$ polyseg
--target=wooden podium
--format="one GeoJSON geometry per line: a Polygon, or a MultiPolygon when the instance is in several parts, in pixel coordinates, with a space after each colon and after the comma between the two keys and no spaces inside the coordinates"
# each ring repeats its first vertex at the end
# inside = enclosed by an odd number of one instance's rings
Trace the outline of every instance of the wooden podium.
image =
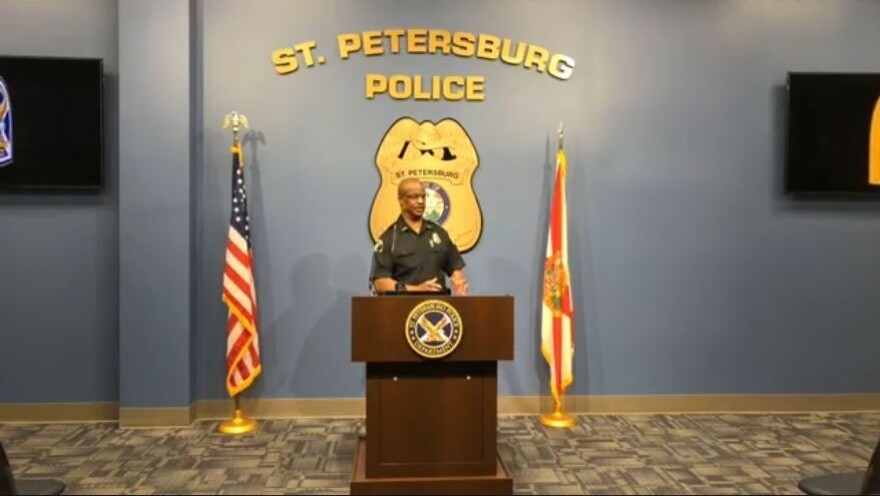
{"type": "Polygon", "coordinates": [[[514,304],[512,296],[400,296],[352,297],[352,361],[367,363],[366,404],[366,439],[359,440],[351,486],[351,494],[513,494],[512,480],[497,454],[497,360],[513,360],[513,324],[514,304]],[[424,358],[413,350],[406,339],[412,311],[430,299],[449,303],[460,315],[461,336],[457,348],[443,358],[424,358]]]}

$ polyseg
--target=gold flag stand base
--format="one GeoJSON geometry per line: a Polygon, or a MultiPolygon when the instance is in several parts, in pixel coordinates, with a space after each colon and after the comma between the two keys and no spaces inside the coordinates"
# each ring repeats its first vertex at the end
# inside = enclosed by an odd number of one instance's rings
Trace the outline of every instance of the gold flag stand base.
{"type": "Polygon", "coordinates": [[[576,421],[574,417],[562,411],[561,404],[561,398],[556,404],[553,412],[551,413],[541,415],[539,421],[542,425],[555,428],[568,428],[576,426],[576,421]]]}
{"type": "Polygon", "coordinates": [[[240,408],[239,397],[235,396],[235,408],[233,418],[230,420],[220,422],[218,426],[218,431],[224,434],[237,435],[250,433],[256,430],[258,426],[258,422],[254,419],[245,418],[240,408]]]}

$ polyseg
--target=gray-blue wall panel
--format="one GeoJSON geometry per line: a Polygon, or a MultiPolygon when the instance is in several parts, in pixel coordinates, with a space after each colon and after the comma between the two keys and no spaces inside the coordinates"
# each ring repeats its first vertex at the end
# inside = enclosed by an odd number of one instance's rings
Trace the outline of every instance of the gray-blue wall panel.
{"type": "Polygon", "coordinates": [[[0,402],[115,401],[118,397],[118,304],[116,83],[117,79],[117,11],[115,2],[97,1],[5,1],[0,8],[0,55],[102,58],[105,64],[105,189],[96,193],[0,193],[0,261],[0,342],[0,402]]]}
{"type": "Polygon", "coordinates": [[[190,258],[191,217],[190,202],[190,117],[190,7],[187,2],[155,1],[151,2],[123,2],[119,6],[120,100],[120,200],[119,205],[120,297],[120,402],[123,407],[183,406],[193,400],[191,370],[190,258]]]}

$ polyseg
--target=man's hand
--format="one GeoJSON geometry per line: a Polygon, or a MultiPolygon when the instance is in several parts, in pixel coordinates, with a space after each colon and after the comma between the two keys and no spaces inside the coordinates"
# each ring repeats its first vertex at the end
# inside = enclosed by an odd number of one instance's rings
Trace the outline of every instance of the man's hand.
{"type": "Polygon", "coordinates": [[[442,290],[442,286],[438,281],[437,277],[432,278],[416,285],[407,285],[407,291],[421,291],[438,292],[442,290]]]}
{"type": "Polygon", "coordinates": [[[463,296],[467,295],[469,290],[469,285],[464,275],[461,271],[455,271],[450,278],[450,279],[456,294],[463,296]]]}

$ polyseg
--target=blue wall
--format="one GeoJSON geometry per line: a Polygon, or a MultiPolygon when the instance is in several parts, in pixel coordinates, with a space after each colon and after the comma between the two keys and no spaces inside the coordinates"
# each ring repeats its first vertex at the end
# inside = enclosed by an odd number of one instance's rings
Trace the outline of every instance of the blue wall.
{"type": "Polygon", "coordinates": [[[189,405],[193,400],[192,306],[193,286],[192,278],[193,188],[191,184],[192,154],[191,117],[193,113],[191,71],[192,10],[188,2],[163,0],[147,2],[123,2],[119,4],[120,104],[120,197],[119,203],[120,295],[120,404],[124,407],[189,405]]]}
{"type": "Polygon", "coordinates": [[[117,140],[117,11],[115,2],[79,1],[61,2],[23,1],[5,2],[0,7],[0,55],[13,55],[104,58],[105,82],[105,134],[106,186],[101,193],[69,194],[0,193],[0,351],[0,402],[115,401],[118,397],[118,234],[117,211],[118,197],[117,140]]]}
{"type": "MultiPolygon", "coordinates": [[[[223,398],[225,310],[219,299],[229,201],[229,132],[220,130],[224,114],[234,109],[247,113],[258,139],[245,143],[261,313],[264,374],[248,397],[362,397],[363,367],[349,363],[349,298],[364,293],[372,248],[365,224],[379,178],[372,161],[380,138],[394,119],[407,115],[419,120],[454,117],[467,129],[481,156],[474,184],[485,216],[482,242],[466,256],[472,288],[480,294],[510,293],[516,297],[516,361],[500,367],[502,394],[546,394],[546,369],[538,351],[539,292],[554,130],[564,120],[569,161],[570,244],[577,317],[576,394],[781,393],[878,392],[880,335],[873,307],[880,292],[880,203],[796,200],[781,195],[785,110],[785,83],[787,71],[877,71],[880,66],[880,3],[869,1],[644,2],[609,0],[589,2],[207,2],[199,5],[188,84],[192,143],[179,144],[180,136],[163,135],[163,141],[177,144],[155,178],[137,176],[122,185],[135,190],[118,203],[149,210],[145,194],[171,179],[185,181],[172,191],[174,220],[164,226],[191,236],[169,249],[180,275],[195,274],[174,294],[186,300],[167,319],[183,328],[162,330],[169,339],[122,347],[135,363],[156,365],[155,356],[190,360],[150,386],[173,391],[167,396],[141,389],[143,377],[123,386],[127,406],[185,405],[191,384],[197,399],[223,398]],[[492,34],[540,45],[578,60],[573,77],[565,82],[498,62],[427,55],[337,58],[336,34],[394,27],[424,27],[492,34]],[[481,103],[366,101],[362,78],[368,73],[485,75],[487,100],[481,103]],[[283,77],[275,74],[269,59],[272,50],[315,39],[328,64],[283,77]]],[[[123,259],[137,253],[136,237],[117,233],[115,186],[99,198],[0,195],[1,259],[7,260],[0,283],[0,311],[7,316],[0,353],[0,378],[48,356],[48,373],[31,373],[14,385],[0,381],[0,401],[90,401],[115,398],[116,378],[138,368],[116,361],[116,339],[148,335],[151,300],[137,286],[157,275],[138,268],[117,282],[116,240],[123,259]],[[121,329],[115,327],[120,293],[126,295],[121,329]],[[25,226],[33,233],[10,237],[10,229],[25,226]],[[90,361],[68,352],[74,344],[90,361]],[[73,259],[68,245],[79,246],[80,256],[73,259]]],[[[75,36],[63,49],[87,56],[105,55],[112,74],[116,53],[113,3],[94,3],[85,18],[66,16],[57,4],[51,10],[75,36]]],[[[47,28],[38,3],[12,2],[19,19],[0,18],[0,53],[59,53],[49,38],[65,31],[47,28]]],[[[167,56],[180,78],[181,46],[157,43],[138,52],[150,64],[167,56]]],[[[123,172],[146,155],[151,137],[131,135],[134,160],[121,165],[123,172]]],[[[193,23],[193,12],[176,9],[168,21],[193,23]]]]}
{"type": "Polygon", "coordinates": [[[208,3],[205,14],[204,156],[201,216],[203,235],[198,285],[199,397],[222,397],[223,312],[218,297],[228,193],[228,136],[218,129],[224,114],[233,109],[246,112],[261,139],[249,152],[265,375],[251,394],[271,397],[362,396],[363,368],[349,363],[349,297],[365,293],[371,251],[365,222],[379,178],[372,161],[383,132],[401,115],[425,119],[456,118],[468,130],[481,156],[474,184],[484,212],[485,227],[481,243],[466,257],[475,293],[512,293],[516,298],[516,361],[500,367],[503,394],[545,393],[546,369],[538,351],[539,276],[544,247],[550,139],[560,119],[565,122],[570,167],[569,190],[571,253],[577,316],[576,394],[767,393],[880,392],[876,300],[880,292],[880,204],[795,201],[780,195],[784,128],[784,87],[787,71],[863,71],[880,69],[880,3],[872,2],[402,2],[208,3]],[[424,27],[486,33],[534,43],[576,58],[574,77],[565,82],[498,62],[427,55],[338,58],[336,34],[395,27],[424,27]],[[366,72],[389,74],[482,74],[487,78],[485,103],[366,101],[362,83],[366,72]],[[268,58],[275,49],[315,39],[328,64],[281,77],[275,74],[268,58]]]}

